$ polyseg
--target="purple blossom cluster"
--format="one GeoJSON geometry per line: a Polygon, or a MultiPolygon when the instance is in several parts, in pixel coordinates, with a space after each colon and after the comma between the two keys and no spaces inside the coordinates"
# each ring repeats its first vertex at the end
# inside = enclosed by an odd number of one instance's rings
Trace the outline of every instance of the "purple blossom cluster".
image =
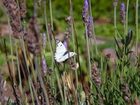
{"type": "Polygon", "coordinates": [[[120,8],[120,15],[121,21],[124,25],[125,23],[126,18],[125,20],[126,16],[125,4],[123,3],[121,3],[120,8]]]}
{"type": "Polygon", "coordinates": [[[93,17],[91,16],[88,17],[87,29],[87,33],[89,38],[91,38],[93,34],[93,17]]]}
{"type": "Polygon", "coordinates": [[[43,55],[41,63],[42,67],[42,71],[45,75],[47,71],[47,66],[46,61],[44,56],[43,55]]]}
{"type": "Polygon", "coordinates": [[[83,21],[86,22],[84,23],[88,22],[89,10],[89,1],[88,0],[84,0],[84,4],[82,14],[83,21]]]}
{"type": "Polygon", "coordinates": [[[94,17],[90,16],[89,9],[89,0],[84,0],[84,2],[82,14],[83,22],[85,23],[86,27],[86,32],[89,38],[91,38],[93,34],[93,18],[94,17]]]}

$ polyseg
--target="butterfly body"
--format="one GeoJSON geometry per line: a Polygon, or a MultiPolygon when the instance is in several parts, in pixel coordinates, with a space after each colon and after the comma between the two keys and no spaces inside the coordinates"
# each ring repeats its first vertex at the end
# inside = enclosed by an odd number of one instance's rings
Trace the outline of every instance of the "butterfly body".
{"type": "Polygon", "coordinates": [[[68,59],[76,55],[76,53],[74,52],[70,52],[66,49],[64,45],[61,41],[57,41],[57,43],[55,55],[55,60],[60,63],[63,62],[68,59]]]}

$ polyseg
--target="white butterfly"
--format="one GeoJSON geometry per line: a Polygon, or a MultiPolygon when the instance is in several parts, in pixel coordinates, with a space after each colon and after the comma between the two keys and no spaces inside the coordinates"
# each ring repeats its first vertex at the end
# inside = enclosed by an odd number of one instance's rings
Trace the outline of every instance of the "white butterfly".
{"type": "Polygon", "coordinates": [[[64,45],[61,41],[57,41],[57,43],[55,55],[55,60],[60,63],[61,62],[62,62],[74,56],[75,55],[77,54],[74,52],[70,52],[66,49],[64,45]]]}

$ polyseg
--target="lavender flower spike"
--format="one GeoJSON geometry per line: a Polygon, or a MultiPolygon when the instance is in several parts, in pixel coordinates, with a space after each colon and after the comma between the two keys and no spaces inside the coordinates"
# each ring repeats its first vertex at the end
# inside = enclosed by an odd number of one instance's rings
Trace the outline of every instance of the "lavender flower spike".
{"type": "Polygon", "coordinates": [[[93,17],[91,16],[88,17],[87,30],[87,34],[89,38],[91,38],[93,34],[93,17]]]}
{"type": "Polygon", "coordinates": [[[46,61],[44,55],[42,58],[41,64],[43,73],[46,74],[47,70],[47,66],[46,61]]]}
{"type": "Polygon", "coordinates": [[[87,23],[88,19],[89,11],[89,1],[88,0],[84,0],[84,4],[82,13],[82,17],[84,22],[87,23]]]}
{"type": "Polygon", "coordinates": [[[121,21],[124,25],[125,21],[126,15],[125,17],[126,13],[125,8],[125,4],[123,3],[121,3],[120,10],[120,15],[121,21]]]}

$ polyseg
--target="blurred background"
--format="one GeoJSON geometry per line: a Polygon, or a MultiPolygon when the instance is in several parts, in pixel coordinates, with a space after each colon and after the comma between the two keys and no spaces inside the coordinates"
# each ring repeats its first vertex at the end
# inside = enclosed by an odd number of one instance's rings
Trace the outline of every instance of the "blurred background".
{"type": "MultiPolygon", "coordinates": [[[[96,0],[92,0],[92,5],[91,3],[92,9],[92,13],[95,24],[95,31],[97,35],[106,37],[107,36],[113,36],[114,29],[113,26],[113,0],[107,1],[109,0],[98,0],[98,3],[96,0]]],[[[70,6],[69,5],[69,0],[61,0],[61,2],[58,0],[52,0],[52,12],[54,23],[55,23],[57,28],[61,31],[65,30],[65,18],[70,15],[69,10],[70,6]],[[59,27],[60,25],[61,23],[61,27],[59,27]]],[[[77,26],[77,30],[81,29],[80,30],[79,32],[82,31],[83,27],[82,20],[82,16],[83,0],[73,0],[73,6],[74,18],[77,26]]],[[[135,26],[135,2],[136,1],[132,0],[130,2],[131,5],[129,7],[129,24],[133,26],[134,24],[135,26]]],[[[33,14],[33,0],[28,0],[27,2],[26,0],[27,8],[27,15],[26,19],[29,19],[33,14]]],[[[4,9],[1,3],[0,4],[0,26],[7,22],[7,19],[5,14],[4,9]]],[[[43,24],[43,18],[42,18],[44,14],[43,13],[43,7],[40,0],[39,2],[38,0],[38,17],[40,24],[43,24]]],[[[117,8],[117,15],[118,27],[121,27],[120,22],[120,3],[124,2],[124,4],[126,0],[119,0],[119,2],[117,8]]],[[[49,4],[48,0],[47,1],[47,16],[50,20],[50,16],[49,4]]],[[[139,15],[140,15],[140,12],[139,10],[139,15]]]]}

